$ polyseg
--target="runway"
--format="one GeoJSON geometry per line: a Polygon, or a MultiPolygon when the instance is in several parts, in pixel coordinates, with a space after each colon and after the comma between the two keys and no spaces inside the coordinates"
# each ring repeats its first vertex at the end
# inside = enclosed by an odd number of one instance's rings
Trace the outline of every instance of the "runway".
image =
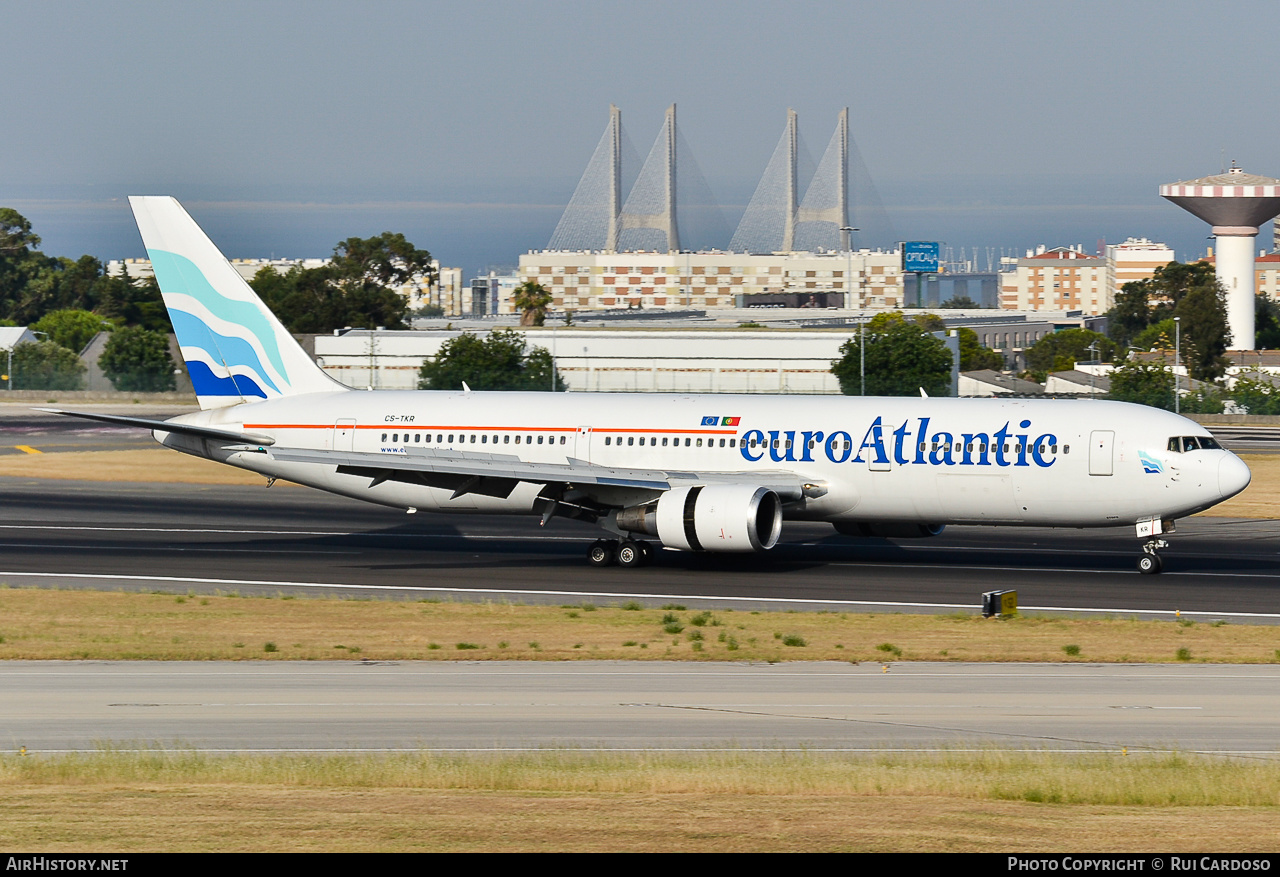
{"type": "Polygon", "coordinates": [[[1160,577],[1139,576],[1134,566],[1138,546],[1128,529],[1094,531],[950,526],[939,538],[901,541],[848,539],[822,524],[787,524],[779,547],[765,555],[737,556],[659,552],[654,566],[631,570],[587,567],[584,549],[600,532],[592,526],[556,519],[543,529],[535,519],[492,516],[405,514],[302,488],[143,484],[8,479],[0,488],[0,581],[13,585],[214,592],[421,596],[562,603],[571,600],[681,602],[714,607],[936,611],[977,610],[984,590],[1015,588],[1023,611],[1169,615],[1175,613],[1276,622],[1280,614],[1280,521],[1198,518],[1180,521],[1160,577]]]}
{"type": "Polygon", "coordinates": [[[334,752],[576,750],[802,750],[813,753],[1002,747],[1038,751],[1181,751],[1280,759],[1275,728],[1280,727],[1280,705],[1273,696],[1280,668],[1272,666],[1034,665],[898,664],[885,673],[879,665],[792,663],[779,664],[346,662],[122,663],[26,662],[8,667],[0,682],[5,711],[0,751],[26,747],[31,754],[145,746],[245,752],[334,752]]]}
{"type": "MultiPolygon", "coordinates": [[[[192,746],[215,751],[394,751],[423,748],[492,751],[535,748],[674,749],[743,748],[861,751],[998,746],[1042,750],[1173,748],[1271,758],[1276,755],[1274,690],[1280,671],[1275,666],[989,665],[933,664],[788,664],[244,662],[230,664],[18,662],[0,675],[0,749],[51,752],[134,745],[192,746]]],[[[977,611],[982,591],[1014,587],[1023,612],[1217,618],[1260,623],[1280,622],[1280,521],[1198,518],[1179,521],[1161,577],[1139,576],[1134,567],[1137,545],[1128,528],[1102,531],[952,527],[934,540],[848,540],[825,525],[788,524],[779,547],[763,556],[738,557],[660,552],[654,566],[632,570],[587,567],[584,550],[600,531],[571,521],[481,516],[409,515],[305,489],[10,479],[0,484],[0,583],[15,586],[283,594],[319,594],[562,603],[678,602],[693,607],[926,612],[977,611]]],[[[89,432],[76,440],[83,446],[133,440],[89,432]]]]}

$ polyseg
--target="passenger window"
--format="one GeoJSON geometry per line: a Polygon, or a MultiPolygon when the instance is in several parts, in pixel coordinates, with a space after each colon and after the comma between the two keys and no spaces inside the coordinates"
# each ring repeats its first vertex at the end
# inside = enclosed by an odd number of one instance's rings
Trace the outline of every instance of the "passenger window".
{"type": "Polygon", "coordinates": [[[611,438],[607,436],[606,436],[604,440],[604,444],[608,447],[611,443],[611,438]]]}
{"type": "Polygon", "coordinates": [[[420,443],[422,439],[422,435],[420,434],[414,434],[414,442],[416,443],[420,443]]]}
{"type": "Polygon", "coordinates": [[[389,434],[383,433],[381,437],[381,442],[386,442],[387,440],[387,435],[389,434]]]}
{"type": "Polygon", "coordinates": [[[634,437],[628,437],[628,441],[627,439],[628,446],[630,446],[634,445],[634,437]]]}
{"type": "Polygon", "coordinates": [[[668,444],[668,439],[669,438],[665,437],[662,440],[662,446],[667,448],[668,444]]]}

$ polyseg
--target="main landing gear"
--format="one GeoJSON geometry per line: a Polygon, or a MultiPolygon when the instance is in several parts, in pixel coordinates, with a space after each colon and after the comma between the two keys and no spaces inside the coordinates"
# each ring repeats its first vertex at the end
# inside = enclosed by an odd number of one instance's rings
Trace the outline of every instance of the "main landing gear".
{"type": "Polygon", "coordinates": [[[603,567],[615,564],[625,568],[633,568],[648,565],[652,560],[654,552],[651,544],[643,541],[627,539],[620,541],[616,540],[600,539],[593,543],[589,549],[587,556],[589,564],[596,567],[603,567]]]}

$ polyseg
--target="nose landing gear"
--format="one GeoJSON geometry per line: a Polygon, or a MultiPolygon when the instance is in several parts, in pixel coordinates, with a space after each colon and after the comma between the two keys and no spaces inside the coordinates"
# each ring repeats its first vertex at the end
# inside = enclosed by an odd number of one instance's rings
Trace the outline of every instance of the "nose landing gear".
{"type": "Polygon", "coordinates": [[[1143,553],[1139,558],[1137,564],[1139,572],[1145,575],[1159,574],[1162,570],[1162,559],[1156,551],[1168,547],[1167,541],[1160,539],[1151,539],[1142,545],[1143,553]]]}

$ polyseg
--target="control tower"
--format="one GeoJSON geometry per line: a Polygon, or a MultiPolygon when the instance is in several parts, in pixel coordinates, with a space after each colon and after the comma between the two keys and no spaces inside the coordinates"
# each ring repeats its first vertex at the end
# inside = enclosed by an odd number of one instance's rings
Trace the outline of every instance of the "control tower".
{"type": "Polygon", "coordinates": [[[1227,291],[1227,314],[1233,349],[1252,349],[1255,345],[1255,242],[1260,225],[1280,214],[1280,180],[1246,173],[1234,164],[1227,173],[1160,186],[1160,195],[1211,225],[1216,241],[1216,275],[1227,291]]]}

